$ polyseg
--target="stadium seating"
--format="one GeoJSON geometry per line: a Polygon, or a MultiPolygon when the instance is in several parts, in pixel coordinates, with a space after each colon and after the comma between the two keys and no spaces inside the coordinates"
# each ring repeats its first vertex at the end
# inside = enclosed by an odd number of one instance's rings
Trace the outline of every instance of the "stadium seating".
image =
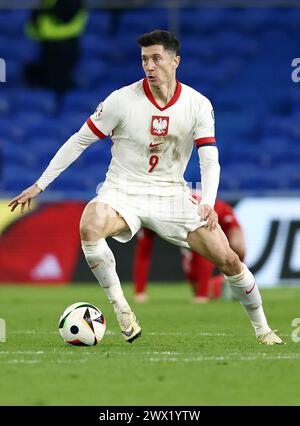
{"type": "MultiPolygon", "coordinates": [[[[300,181],[299,167],[300,157],[300,85],[291,81],[291,62],[294,57],[299,57],[300,10],[287,8],[283,10],[263,8],[251,9],[194,8],[180,10],[178,30],[182,45],[182,64],[178,71],[179,80],[192,86],[210,98],[215,108],[217,138],[219,146],[222,169],[220,191],[230,191],[264,193],[268,191],[299,191],[300,181]]],[[[15,193],[31,183],[37,178],[61,144],[80,127],[97,106],[112,91],[143,77],[140,65],[140,55],[136,40],[137,36],[154,28],[172,29],[167,9],[158,9],[129,10],[118,13],[96,10],[91,12],[86,30],[81,40],[81,55],[74,74],[76,88],[66,93],[63,99],[46,89],[30,89],[25,87],[22,75],[22,69],[25,63],[37,57],[38,45],[27,39],[23,30],[29,12],[17,10],[11,11],[0,11],[0,57],[5,58],[7,66],[7,83],[0,83],[0,145],[3,169],[0,188],[4,193],[15,193]]],[[[84,194],[92,193],[98,182],[104,179],[110,159],[111,141],[100,142],[83,154],[75,166],[71,166],[53,186],[53,190],[70,194],[74,191],[84,194]]],[[[198,156],[194,150],[185,178],[191,182],[199,181],[198,156]]]]}

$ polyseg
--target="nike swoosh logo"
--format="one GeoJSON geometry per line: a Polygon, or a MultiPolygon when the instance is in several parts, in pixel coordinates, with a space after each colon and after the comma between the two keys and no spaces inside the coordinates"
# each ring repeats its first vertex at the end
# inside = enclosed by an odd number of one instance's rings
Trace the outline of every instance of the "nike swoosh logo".
{"type": "Polygon", "coordinates": [[[250,294],[253,290],[255,286],[255,281],[251,289],[250,290],[246,290],[246,294],[250,294]]]}
{"type": "Polygon", "coordinates": [[[122,332],[125,336],[130,337],[133,333],[134,332],[133,327],[128,331],[126,331],[122,330],[122,332]]]}
{"type": "Polygon", "coordinates": [[[97,264],[89,268],[91,269],[91,270],[97,267],[97,265],[98,267],[100,263],[97,264]]]}
{"type": "Polygon", "coordinates": [[[149,145],[149,147],[155,147],[165,143],[166,142],[156,143],[151,142],[149,145]]]}

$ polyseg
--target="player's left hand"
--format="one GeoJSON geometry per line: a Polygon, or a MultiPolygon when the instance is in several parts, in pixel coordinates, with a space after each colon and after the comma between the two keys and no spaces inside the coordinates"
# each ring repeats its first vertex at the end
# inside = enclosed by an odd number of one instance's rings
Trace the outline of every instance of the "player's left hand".
{"type": "Polygon", "coordinates": [[[209,229],[211,231],[216,229],[218,222],[218,216],[214,209],[208,205],[200,205],[198,211],[200,216],[202,220],[206,220],[207,221],[204,227],[209,229]]]}

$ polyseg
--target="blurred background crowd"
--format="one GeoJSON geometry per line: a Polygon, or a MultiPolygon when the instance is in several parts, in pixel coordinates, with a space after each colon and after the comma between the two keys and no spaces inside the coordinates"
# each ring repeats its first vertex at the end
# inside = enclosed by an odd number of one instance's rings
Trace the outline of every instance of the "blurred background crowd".
{"type": "MultiPolygon", "coordinates": [[[[248,205],[250,197],[258,197],[257,207],[262,202],[261,197],[272,197],[273,204],[263,208],[278,213],[283,212],[287,197],[290,216],[283,219],[290,222],[280,242],[285,247],[279,257],[287,262],[278,267],[282,272],[285,267],[294,271],[291,278],[300,279],[300,266],[291,253],[300,246],[297,230],[300,211],[297,201],[300,183],[300,84],[292,78],[294,59],[300,57],[300,7],[293,1],[262,2],[196,1],[101,1],[61,0],[27,1],[0,1],[0,56],[5,62],[5,77],[0,84],[0,194],[2,199],[9,198],[33,183],[40,175],[56,151],[73,132],[77,131],[102,100],[114,90],[143,78],[139,48],[136,42],[138,35],[159,28],[174,31],[181,41],[181,63],[178,73],[179,81],[195,88],[209,98],[214,106],[216,121],[216,135],[220,152],[221,174],[219,197],[235,203],[246,200],[247,218],[239,217],[242,225],[255,217],[255,209],[248,205]],[[292,263],[284,258],[289,255],[292,263]]],[[[74,200],[86,201],[94,196],[97,184],[104,180],[110,157],[111,142],[106,140],[95,144],[50,187],[48,193],[43,194],[44,199],[57,201],[74,200]]],[[[263,242],[253,248],[252,265],[267,256],[268,243],[283,231],[272,222],[282,219],[268,215],[263,232],[261,227],[249,227],[251,235],[258,229],[266,235],[263,242]]],[[[198,157],[194,151],[184,177],[195,186],[200,179],[198,157]]],[[[250,237],[245,237],[250,246],[250,237]]]]}
{"type": "MultiPolygon", "coordinates": [[[[300,151],[299,147],[300,127],[300,86],[292,81],[292,59],[299,56],[300,8],[264,8],[180,7],[180,2],[174,2],[174,7],[151,7],[151,2],[134,2],[146,5],[138,9],[130,7],[131,2],[110,2],[110,7],[90,9],[79,0],[45,0],[40,11],[24,10],[0,10],[0,57],[6,61],[7,82],[1,84],[0,113],[2,168],[0,187],[1,191],[14,193],[34,182],[59,146],[76,130],[111,91],[135,81],[143,77],[140,61],[140,54],[136,39],[139,34],[158,28],[174,30],[180,37],[182,62],[178,76],[181,81],[195,88],[210,98],[215,108],[216,128],[222,164],[221,191],[297,191],[300,183],[300,151]]],[[[75,167],[71,167],[53,186],[52,190],[59,190],[94,194],[96,184],[103,180],[110,155],[110,147],[107,141],[88,151],[75,167]],[[84,172],[88,165],[89,173],[84,172]]],[[[193,156],[194,161],[186,173],[187,181],[199,181],[198,158],[193,156]]]]}

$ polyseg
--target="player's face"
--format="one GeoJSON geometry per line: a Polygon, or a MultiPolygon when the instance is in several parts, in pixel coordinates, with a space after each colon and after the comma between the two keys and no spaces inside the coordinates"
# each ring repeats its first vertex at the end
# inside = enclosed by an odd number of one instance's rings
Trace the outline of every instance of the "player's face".
{"type": "Polygon", "coordinates": [[[163,85],[172,82],[176,77],[176,70],[179,64],[180,57],[175,55],[173,52],[167,50],[161,45],[154,45],[146,47],[142,47],[141,52],[142,61],[142,65],[150,86],[154,88],[158,88],[163,85]]]}

